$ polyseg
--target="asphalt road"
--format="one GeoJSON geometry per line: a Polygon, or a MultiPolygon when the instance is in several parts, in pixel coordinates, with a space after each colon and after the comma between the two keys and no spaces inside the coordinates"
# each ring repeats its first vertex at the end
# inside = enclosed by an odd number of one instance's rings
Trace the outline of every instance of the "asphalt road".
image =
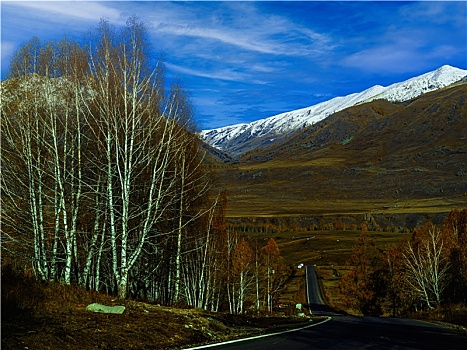
{"type": "Polygon", "coordinates": [[[440,349],[445,350],[458,349],[467,350],[467,335],[456,331],[450,328],[412,319],[367,317],[357,317],[338,314],[325,305],[318,286],[316,273],[313,267],[307,266],[307,296],[310,309],[316,315],[330,316],[331,320],[322,324],[293,332],[284,333],[271,336],[209,347],[216,349],[266,349],[270,350],[331,349],[421,349],[440,349]]]}

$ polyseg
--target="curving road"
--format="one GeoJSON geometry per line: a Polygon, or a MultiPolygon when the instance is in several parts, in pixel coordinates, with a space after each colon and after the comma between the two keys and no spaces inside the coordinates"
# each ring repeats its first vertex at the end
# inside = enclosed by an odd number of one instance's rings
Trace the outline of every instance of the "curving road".
{"type": "Polygon", "coordinates": [[[308,328],[261,338],[241,341],[223,345],[219,344],[209,347],[217,349],[236,349],[240,350],[266,349],[270,350],[333,349],[416,349],[425,350],[430,349],[467,350],[467,335],[449,328],[426,322],[409,319],[395,318],[359,317],[341,315],[336,313],[326,305],[319,289],[316,272],[312,266],[306,266],[307,280],[307,298],[310,310],[316,315],[326,315],[332,317],[330,321],[308,328]]]}

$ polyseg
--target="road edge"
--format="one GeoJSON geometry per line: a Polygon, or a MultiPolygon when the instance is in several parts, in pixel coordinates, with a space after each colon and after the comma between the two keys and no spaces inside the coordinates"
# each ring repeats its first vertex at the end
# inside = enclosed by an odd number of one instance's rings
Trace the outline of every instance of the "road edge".
{"type": "Polygon", "coordinates": [[[183,349],[186,350],[193,350],[202,349],[229,344],[231,344],[244,341],[251,340],[268,337],[287,333],[294,332],[309,328],[323,324],[331,320],[333,318],[329,316],[325,319],[325,320],[302,327],[274,333],[260,335],[251,337],[238,339],[223,342],[193,347],[183,349]]]}

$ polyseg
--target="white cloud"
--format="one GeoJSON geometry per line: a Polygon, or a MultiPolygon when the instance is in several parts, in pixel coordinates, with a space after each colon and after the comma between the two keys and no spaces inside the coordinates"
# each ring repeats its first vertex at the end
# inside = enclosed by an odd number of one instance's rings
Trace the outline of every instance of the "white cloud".
{"type": "Polygon", "coordinates": [[[16,43],[11,42],[7,41],[2,41],[1,44],[1,67],[0,76],[3,76],[5,72],[7,72],[9,64],[17,48],[17,47],[16,43]]]}
{"type": "Polygon", "coordinates": [[[205,78],[222,80],[240,82],[244,82],[249,81],[258,84],[265,84],[265,82],[256,80],[252,81],[250,74],[235,71],[231,69],[223,69],[211,70],[208,72],[184,67],[167,62],[165,63],[166,67],[175,72],[205,78]]]}
{"type": "Polygon", "coordinates": [[[6,60],[12,57],[17,47],[17,44],[13,42],[3,41],[1,43],[1,60],[3,63],[5,59],[6,60]]]}
{"type": "Polygon", "coordinates": [[[416,51],[399,47],[396,45],[386,45],[360,51],[345,58],[342,62],[344,66],[355,68],[369,72],[402,73],[410,72],[414,69],[413,64],[414,62],[421,63],[422,61],[420,55],[416,51]]]}
{"type": "Polygon", "coordinates": [[[261,13],[254,3],[239,3],[235,2],[206,8],[205,14],[202,7],[197,7],[198,11],[194,11],[181,5],[165,6],[162,12],[156,12],[149,14],[153,28],[156,32],[166,35],[199,39],[203,40],[205,45],[225,44],[241,50],[245,50],[262,54],[273,54],[291,56],[318,56],[333,49],[332,41],[327,35],[302,27],[282,16],[261,13]],[[224,8],[218,6],[228,6],[228,11],[224,8]]]}
{"type": "Polygon", "coordinates": [[[399,12],[401,16],[405,18],[409,21],[414,21],[422,23],[425,22],[442,24],[443,23],[447,23],[461,25],[465,26],[465,16],[467,9],[464,1],[418,1],[411,3],[409,3],[401,8],[399,12]]]}
{"type": "MultiPolygon", "coordinates": [[[[1,5],[3,6],[16,7],[20,11],[38,11],[42,14],[46,14],[52,16],[59,16],[60,21],[61,21],[67,18],[84,20],[89,21],[96,21],[103,17],[108,19],[113,22],[120,20],[121,14],[119,10],[105,5],[101,2],[73,1],[15,1],[13,2],[7,2],[1,5]]],[[[54,17],[50,17],[52,20],[54,17]]]]}
{"type": "Polygon", "coordinates": [[[434,62],[439,62],[440,60],[445,64],[453,57],[465,50],[465,45],[456,47],[446,41],[445,45],[439,40],[434,40],[436,36],[442,36],[443,31],[437,32],[430,32],[421,28],[389,28],[379,39],[381,43],[361,50],[357,52],[350,54],[341,60],[341,64],[346,67],[356,68],[364,72],[377,73],[406,73],[418,71],[433,66],[434,62]]]}
{"type": "Polygon", "coordinates": [[[220,29],[201,27],[194,27],[186,25],[174,25],[166,24],[164,25],[159,25],[156,29],[162,33],[167,33],[175,35],[194,37],[212,40],[235,46],[239,48],[264,53],[277,53],[277,49],[273,43],[269,43],[264,40],[261,42],[255,40],[241,31],[227,31],[220,29]]]}
{"type": "Polygon", "coordinates": [[[278,69],[261,63],[257,63],[259,64],[255,64],[250,68],[254,71],[262,73],[272,73],[276,71],[278,69]]]}

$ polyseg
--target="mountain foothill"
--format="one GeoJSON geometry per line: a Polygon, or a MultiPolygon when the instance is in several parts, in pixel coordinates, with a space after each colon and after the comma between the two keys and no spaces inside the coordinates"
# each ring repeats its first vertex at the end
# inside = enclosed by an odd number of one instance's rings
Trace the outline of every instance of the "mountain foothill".
{"type": "MultiPolygon", "coordinates": [[[[226,160],[224,149],[222,160],[213,161],[220,187],[227,188],[230,198],[230,216],[302,216],[349,214],[368,212],[398,215],[413,213],[428,213],[432,215],[449,212],[453,208],[463,208],[467,202],[467,85],[465,77],[453,83],[404,101],[392,101],[377,98],[342,110],[304,128],[298,129],[266,147],[253,148],[231,160],[226,160]]],[[[260,141],[248,140],[249,146],[260,141]]]]}

